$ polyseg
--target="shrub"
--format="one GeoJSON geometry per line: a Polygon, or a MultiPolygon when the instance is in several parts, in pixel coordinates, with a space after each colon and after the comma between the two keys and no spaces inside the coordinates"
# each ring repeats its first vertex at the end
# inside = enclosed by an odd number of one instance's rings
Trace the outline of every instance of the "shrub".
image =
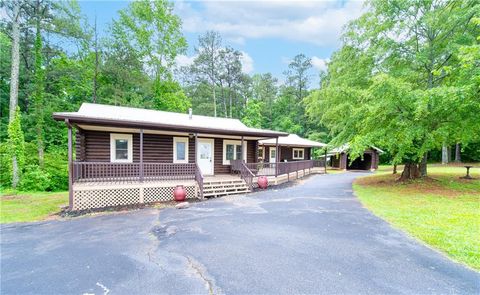
{"type": "Polygon", "coordinates": [[[51,183],[51,179],[49,173],[40,169],[37,165],[29,165],[25,167],[25,171],[22,176],[19,186],[19,189],[23,191],[46,191],[50,187],[51,183]]]}
{"type": "Polygon", "coordinates": [[[48,188],[49,191],[53,191],[68,190],[68,164],[67,157],[64,153],[56,151],[49,152],[45,156],[45,162],[44,171],[50,175],[50,185],[48,188]]]}

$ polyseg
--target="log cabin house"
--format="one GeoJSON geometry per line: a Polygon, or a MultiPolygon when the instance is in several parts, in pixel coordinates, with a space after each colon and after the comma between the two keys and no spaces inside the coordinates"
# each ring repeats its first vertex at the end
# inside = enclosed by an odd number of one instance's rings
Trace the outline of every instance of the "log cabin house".
{"type": "Polygon", "coordinates": [[[270,162],[277,162],[277,152],[278,150],[278,160],[281,162],[312,160],[313,148],[323,148],[327,146],[326,144],[306,139],[294,134],[289,134],[287,137],[278,137],[278,148],[277,146],[276,139],[267,139],[259,141],[259,161],[270,162]]]}
{"type": "Polygon", "coordinates": [[[271,159],[268,168],[258,161],[258,141],[265,139],[272,139],[276,142],[288,134],[281,132],[247,127],[237,119],[193,115],[190,109],[188,114],[97,104],[83,103],[77,112],[61,112],[52,114],[54,119],[65,122],[68,128],[69,206],[71,210],[78,210],[147,203],[173,200],[173,189],[178,185],[183,185],[187,192],[187,198],[201,198],[250,192],[255,186],[257,177],[261,175],[269,177],[270,183],[275,184],[290,180],[293,175],[300,177],[312,172],[323,172],[320,164],[309,160],[299,161],[295,166],[288,163],[280,163],[279,158],[271,159]]]}

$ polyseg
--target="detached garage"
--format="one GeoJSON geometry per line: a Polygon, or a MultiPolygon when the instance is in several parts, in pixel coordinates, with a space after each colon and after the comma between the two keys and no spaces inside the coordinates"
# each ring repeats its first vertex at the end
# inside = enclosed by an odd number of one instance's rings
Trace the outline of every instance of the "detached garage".
{"type": "Polygon", "coordinates": [[[330,164],[332,168],[338,168],[344,170],[374,170],[378,169],[379,155],[384,152],[381,149],[374,147],[369,148],[364,151],[363,156],[356,158],[352,163],[348,151],[348,146],[346,145],[339,148],[335,149],[330,152],[330,164]]]}

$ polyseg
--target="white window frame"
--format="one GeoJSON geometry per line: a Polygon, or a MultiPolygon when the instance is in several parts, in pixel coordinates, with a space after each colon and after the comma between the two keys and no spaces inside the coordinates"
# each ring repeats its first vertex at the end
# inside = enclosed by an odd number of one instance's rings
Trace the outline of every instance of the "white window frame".
{"type": "MultiPolygon", "coordinates": [[[[237,145],[241,145],[241,140],[223,140],[223,162],[222,160],[223,165],[230,165],[230,160],[227,160],[226,157],[226,147],[228,144],[237,145]]],[[[243,158],[246,162],[247,156],[247,148],[246,150],[247,145],[247,141],[244,141],[244,144],[242,148],[243,158]]],[[[237,159],[235,158],[237,154],[236,149],[234,151],[234,159],[237,159]]]]}
{"type": "Polygon", "coordinates": [[[292,159],[297,159],[295,160],[304,159],[305,157],[305,149],[303,148],[293,148],[292,151],[292,159]],[[300,158],[299,156],[295,157],[295,151],[299,152],[296,154],[302,153],[302,155],[300,158]]]}
{"type": "Polygon", "coordinates": [[[265,148],[264,146],[259,146],[258,149],[259,151],[261,148],[261,152],[262,150],[261,155],[259,152],[259,157],[263,162],[265,159],[265,148]]]}
{"type": "Polygon", "coordinates": [[[173,163],[188,163],[189,156],[188,152],[189,146],[189,141],[188,137],[174,137],[173,140],[173,163]],[[177,153],[176,146],[177,142],[181,142],[185,143],[185,160],[179,160],[175,157],[177,157],[177,153]]]}
{"type": "Polygon", "coordinates": [[[110,133],[110,161],[113,163],[132,163],[133,161],[133,138],[132,134],[110,133]],[[127,159],[116,159],[116,145],[115,147],[116,140],[120,140],[122,139],[126,140],[128,141],[127,146],[128,151],[127,152],[127,159]]]}

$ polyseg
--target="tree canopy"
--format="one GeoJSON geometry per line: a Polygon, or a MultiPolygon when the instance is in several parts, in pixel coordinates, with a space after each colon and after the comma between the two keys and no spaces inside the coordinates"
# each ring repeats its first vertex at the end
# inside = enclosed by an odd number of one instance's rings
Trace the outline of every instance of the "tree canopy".
{"type": "Polygon", "coordinates": [[[426,169],[426,154],[444,144],[467,144],[478,140],[480,118],[477,58],[479,28],[476,17],[480,7],[477,1],[373,1],[367,2],[368,11],[358,19],[350,23],[343,37],[343,47],[334,54],[328,66],[328,74],[323,88],[312,93],[306,100],[310,117],[319,117],[333,136],[332,144],[349,143],[351,155],[360,156],[367,147],[375,145],[385,148],[393,155],[392,163],[397,164],[403,163],[407,165],[402,178],[419,178],[422,166],[426,169]],[[463,75],[466,70],[470,75],[463,75]]]}

